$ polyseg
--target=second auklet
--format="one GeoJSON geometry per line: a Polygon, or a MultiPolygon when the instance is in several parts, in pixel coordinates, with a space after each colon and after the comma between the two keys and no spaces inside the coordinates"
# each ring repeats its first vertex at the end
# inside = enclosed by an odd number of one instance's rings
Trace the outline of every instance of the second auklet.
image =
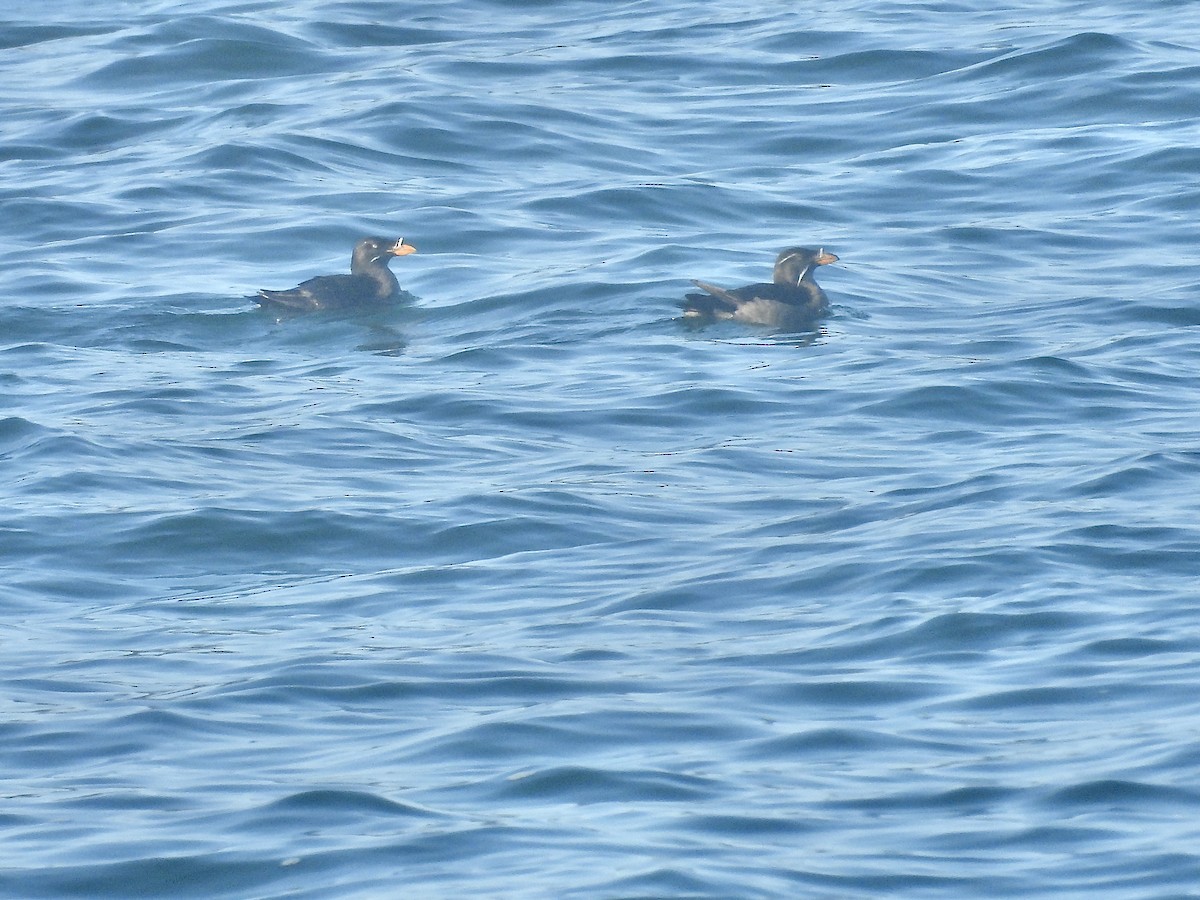
{"type": "Polygon", "coordinates": [[[684,317],[734,320],[790,331],[811,330],[828,308],[828,298],[813,276],[816,267],[838,261],[837,256],[822,249],[816,251],[798,246],[782,250],[775,263],[772,283],[760,283],[729,290],[698,280],[692,282],[707,293],[701,294],[688,294],[683,305],[684,317]]]}
{"type": "Polygon", "coordinates": [[[381,304],[394,298],[401,292],[396,276],[387,268],[391,258],[415,253],[417,249],[400,238],[395,240],[372,237],[359,240],[354,249],[351,262],[351,274],[328,275],[314,277],[289,290],[260,290],[255,298],[263,308],[302,311],[362,309],[381,304]]]}

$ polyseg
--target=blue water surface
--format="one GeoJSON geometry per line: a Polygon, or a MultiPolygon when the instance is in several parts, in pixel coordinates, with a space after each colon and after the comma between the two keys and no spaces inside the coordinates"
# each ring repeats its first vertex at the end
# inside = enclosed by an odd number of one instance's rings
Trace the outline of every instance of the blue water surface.
{"type": "Polygon", "coordinates": [[[62,2],[0,14],[0,894],[10,897],[380,898],[1200,897],[1200,296],[1200,4],[1175,0],[874,3],[528,2],[62,2]],[[818,331],[791,335],[731,322],[696,326],[678,317],[692,277],[730,286],[767,279],[777,250],[801,243],[842,257],[818,273],[833,305],[818,331]],[[347,268],[353,242],[366,234],[408,238],[421,252],[392,263],[409,296],[367,314],[276,317],[246,297],[347,268]]]}

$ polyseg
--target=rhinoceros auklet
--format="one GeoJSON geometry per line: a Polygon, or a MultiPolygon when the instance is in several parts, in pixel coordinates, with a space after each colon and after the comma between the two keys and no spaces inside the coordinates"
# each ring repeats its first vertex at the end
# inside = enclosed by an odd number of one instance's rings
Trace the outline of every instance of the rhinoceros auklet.
{"type": "Polygon", "coordinates": [[[812,327],[828,306],[828,297],[812,276],[816,267],[837,261],[838,257],[821,249],[816,251],[801,247],[792,247],[782,251],[776,259],[772,284],[759,283],[729,290],[701,281],[692,281],[706,294],[688,294],[683,304],[684,316],[735,320],[787,330],[803,330],[812,327]]]}
{"type": "Polygon", "coordinates": [[[255,298],[264,308],[316,311],[330,309],[348,309],[371,306],[393,298],[400,290],[396,277],[387,266],[391,258],[416,253],[416,248],[401,239],[393,240],[373,237],[362,239],[356,244],[351,261],[351,274],[318,276],[307,280],[291,290],[260,290],[255,298]]]}

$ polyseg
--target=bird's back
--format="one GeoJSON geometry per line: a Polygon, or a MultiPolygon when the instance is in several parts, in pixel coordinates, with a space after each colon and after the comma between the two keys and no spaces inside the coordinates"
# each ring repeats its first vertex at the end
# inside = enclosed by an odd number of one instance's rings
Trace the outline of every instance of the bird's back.
{"type": "Polygon", "coordinates": [[[260,290],[257,298],[263,306],[272,305],[301,310],[312,310],[351,307],[387,298],[380,296],[379,283],[368,277],[357,275],[329,275],[313,277],[288,290],[260,290]]]}
{"type": "Polygon", "coordinates": [[[731,319],[775,328],[800,329],[811,326],[826,308],[828,299],[820,286],[811,281],[801,281],[799,285],[768,283],[759,283],[728,290],[705,282],[694,281],[706,294],[687,294],[684,309],[686,315],[731,319]]]}

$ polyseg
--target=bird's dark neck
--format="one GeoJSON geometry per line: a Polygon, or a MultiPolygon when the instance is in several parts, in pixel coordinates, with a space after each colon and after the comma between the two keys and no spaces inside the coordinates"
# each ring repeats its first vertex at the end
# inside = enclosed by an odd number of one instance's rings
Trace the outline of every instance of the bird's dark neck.
{"type": "Polygon", "coordinates": [[[827,298],[823,290],[813,277],[811,269],[797,281],[790,278],[781,283],[777,283],[778,288],[789,298],[789,302],[815,307],[824,306],[827,302],[827,298]]]}
{"type": "Polygon", "coordinates": [[[351,272],[355,275],[368,278],[376,282],[379,297],[387,297],[398,292],[399,288],[398,280],[385,263],[377,260],[360,261],[356,259],[352,261],[351,272]]]}
{"type": "Polygon", "coordinates": [[[812,276],[811,270],[805,277],[801,279],[798,285],[799,289],[807,294],[809,304],[813,306],[823,307],[829,302],[824,291],[812,276]]]}
{"type": "Polygon", "coordinates": [[[806,284],[815,284],[814,274],[815,266],[810,264],[802,268],[794,264],[783,266],[777,266],[773,274],[773,283],[782,286],[795,287],[806,284]]]}

